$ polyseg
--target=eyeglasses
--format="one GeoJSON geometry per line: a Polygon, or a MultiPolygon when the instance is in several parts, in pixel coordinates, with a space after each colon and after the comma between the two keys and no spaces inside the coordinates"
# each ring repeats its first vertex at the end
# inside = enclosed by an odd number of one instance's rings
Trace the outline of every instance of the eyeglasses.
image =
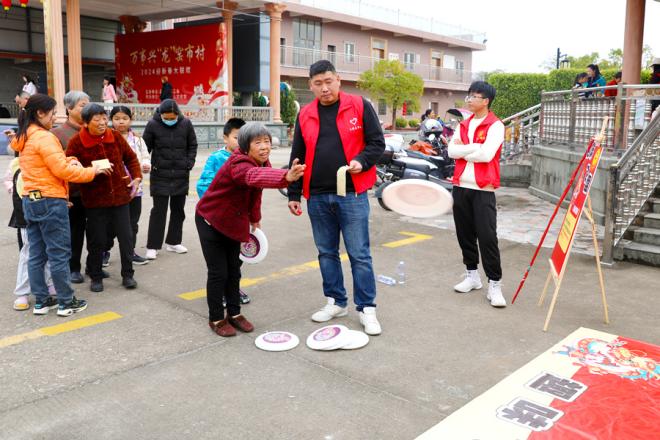
{"type": "Polygon", "coordinates": [[[466,102],[477,99],[485,99],[484,97],[480,96],[473,95],[469,95],[465,97],[465,100],[466,102]]]}

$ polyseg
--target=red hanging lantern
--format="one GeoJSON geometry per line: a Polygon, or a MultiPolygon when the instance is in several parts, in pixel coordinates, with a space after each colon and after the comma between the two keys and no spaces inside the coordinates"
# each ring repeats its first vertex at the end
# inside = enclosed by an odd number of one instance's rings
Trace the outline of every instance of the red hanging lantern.
{"type": "Polygon", "coordinates": [[[20,0],[21,7],[26,8],[29,0],[20,0]]]}
{"type": "Polygon", "coordinates": [[[12,4],[11,0],[2,0],[2,4],[4,11],[8,11],[12,5],[12,4]]]}

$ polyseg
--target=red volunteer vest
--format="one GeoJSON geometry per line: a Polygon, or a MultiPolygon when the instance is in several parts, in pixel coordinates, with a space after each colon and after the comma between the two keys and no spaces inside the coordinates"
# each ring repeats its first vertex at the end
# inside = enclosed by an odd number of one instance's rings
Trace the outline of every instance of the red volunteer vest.
{"type": "MultiPolygon", "coordinates": [[[[500,188],[500,157],[502,145],[500,145],[499,149],[491,161],[487,163],[483,162],[477,162],[473,163],[476,181],[477,185],[481,188],[491,185],[495,188],[500,188]]],[[[465,144],[475,143],[478,144],[483,144],[486,138],[489,127],[499,120],[491,111],[476,129],[472,140],[469,139],[468,134],[470,121],[474,118],[474,114],[466,120],[462,121],[460,125],[460,135],[461,141],[465,144]]],[[[455,169],[452,183],[455,185],[460,185],[460,177],[464,171],[467,165],[467,161],[461,158],[455,160],[455,169]]]]}
{"type": "MultiPolygon", "coordinates": [[[[340,91],[339,96],[340,103],[336,122],[347,162],[348,163],[360,153],[365,147],[363,120],[364,103],[361,96],[347,94],[340,91]]],[[[320,124],[318,112],[318,98],[303,107],[299,116],[299,122],[306,147],[305,163],[307,166],[303,176],[303,196],[309,200],[310,194],[310,187],[314,157],[320,129],[320,124]]],[[[361,193],[371,188],[376,180],[376,167],[372,167],[358,174],[349,174],[352,179],[356,193],[361,193]]]]}

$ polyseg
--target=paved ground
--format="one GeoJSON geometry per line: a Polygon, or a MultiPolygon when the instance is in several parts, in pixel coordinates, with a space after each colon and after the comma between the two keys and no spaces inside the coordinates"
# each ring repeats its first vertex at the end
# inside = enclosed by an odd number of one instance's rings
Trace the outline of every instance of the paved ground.
{"type": "MultiPolygon", "coordinates": [[[[114,253],[104,294],[91,294],[87,284],[76,286],[77,295],[90,301],[89,309],[73,318],[39,317],[10,310],[18,250],[13,229],[0,230],[3,275],[0,280],[5,305],[0,312],[0,439],[334,439],[409,439],[417,436],[580,326],[585,326],[659,344],[658,269],[624,263],[604,271],[612,324],[603,324],[593,257],[574,252],[560,299],[548,333],[541,332],[546,310],[535,305],[547,273],[548,249],[544,250],[517,303],[499,311],[488,306],[483,291],[460,296],[450,289],[463,271],[455,235],[445,217],[427,223],[402,218],[372,203],[371,228],[376,273],[392,274],[399,260],[407,261],[409,280],[405,286],[379,286],[379,316],[385,332],[359,351],[315,352],[302,345],[285,353],[267,353],[254,348],[254,338],[263,331],[279,329],[296,333],[303,339],[318,326],[308,318],[323,302],[318,271],[306,263],[316,259],[308,218],[289,216],[284,198],[274,190],[265,192],[262,225],[270,239],[271,253],[262,264],[244,267],[245,289],[254,300],[242,310],[257,325],[256,333],[223,340],[208,330],[205,299],[195,292],[205,286],[205,269],[192,219],[197,196],[189,197],[183,242],[191,249],[187,255],[161,254],[158,260],[135,270],[140,289],[129,292],[120,287],[118,255],[114,253]]],[[[523,190],[503,190],[500,197],[501,246],[507,298],[511,296],[534,249],[529,243],[544,226],[552,206],[527,196],[523,190]]],[[[143,253],[151,198],[145,197],[138,248],[143,253]]],[[[355,311],[340,322],[359,330],[355,311]]],[[[283,164],[289,150],[276,150],[273,164],[283,164]]],[[[0,206],[0,218],[9,220],[9,197],[0,206]]],[[[197,176],[208,151],[198,159],[197,176]]],[[[0,166],[4,170],[9,159],[2,156],[0,166]]]]}

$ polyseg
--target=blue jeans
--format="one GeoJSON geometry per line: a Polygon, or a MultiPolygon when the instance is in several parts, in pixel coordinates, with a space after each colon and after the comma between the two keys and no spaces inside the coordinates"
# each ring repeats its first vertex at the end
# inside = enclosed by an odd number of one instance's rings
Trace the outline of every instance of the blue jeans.
{"type": "Polygon", "coordinates": [[[71,242],[68,207],[66,199],[54,198],[44,198],[34,201],[24,196],[22,203],[25,217],[27,224],[27,231],[30,248],[28,271],[31,292],[35,295],[37,302],[45,302],[49,294],[44,273],[44,266],[49,262],[54,286],[56,291],[59,304],[64,305],[72,301],[74,291],[71,287],[69,261],[71,257],[71,242]]]}
{"type": "Polygon", "coordinates": [[[344,197],[333,194],[324,194],[312,195],[308,201],[307,205],[315,243],[319,253],[318,257],[323,281],[323,290],[326,297],[334,298],[336,306],[347,307],[347,295],[344,286],[343,275],[339,252],[339,241],[341,233],[350,260],[353,280],[354,301],[359,312],[365,307],[375,307],[376,287],[370,249],[368,222],[370,209],[368,196],[365,192],[361,194],[349,193],[344,197]]]}

